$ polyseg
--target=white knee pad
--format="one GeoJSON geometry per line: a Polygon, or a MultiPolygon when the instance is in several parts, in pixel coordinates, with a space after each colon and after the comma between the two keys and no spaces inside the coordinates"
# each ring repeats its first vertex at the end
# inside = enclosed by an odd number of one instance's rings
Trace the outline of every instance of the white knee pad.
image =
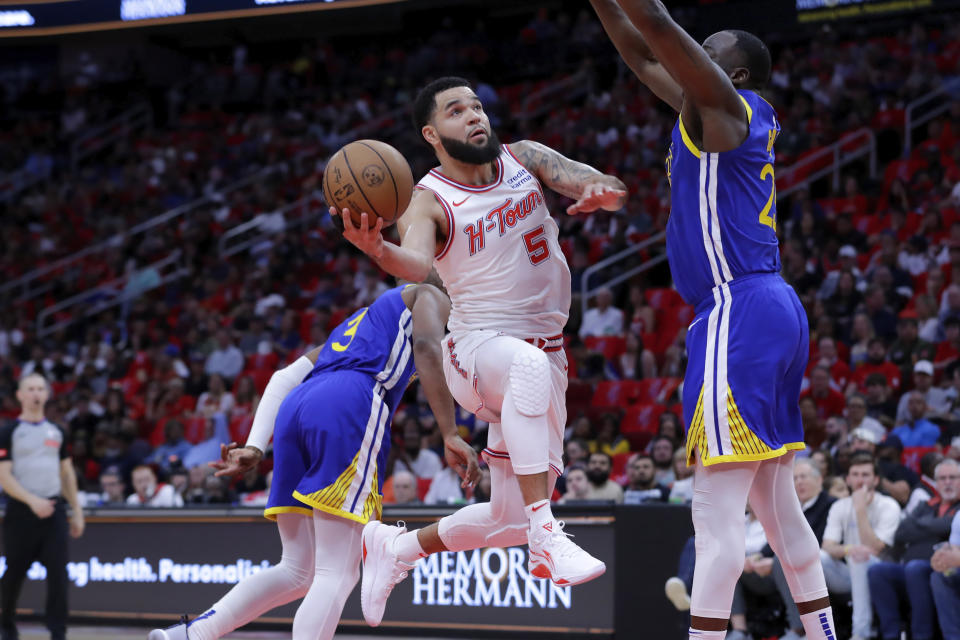
{"type": "Polygon", "coordinates": [[[509,381],[512,398],[517,410],[521,415],[532,417],[544,415],[547,411],[551,392],[551,381],[550,364],[546,354],[539,350],[531,348],[518,351],[513,357],[509,371],[509,381]]]}

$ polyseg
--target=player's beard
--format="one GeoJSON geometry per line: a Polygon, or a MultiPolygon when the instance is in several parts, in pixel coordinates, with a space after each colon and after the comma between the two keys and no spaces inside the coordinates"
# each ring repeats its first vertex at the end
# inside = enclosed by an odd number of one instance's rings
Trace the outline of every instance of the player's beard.
{"type": "Polygon", "coordinates": [[[440,135],[440,142],[447,154],[455,160],[469,164],[482,165],[493,162],[500,154],[500,142],[495,132],[491,129],[487,136],[487,142],[483,145],[478,145],[446,137],[440,135]]]}

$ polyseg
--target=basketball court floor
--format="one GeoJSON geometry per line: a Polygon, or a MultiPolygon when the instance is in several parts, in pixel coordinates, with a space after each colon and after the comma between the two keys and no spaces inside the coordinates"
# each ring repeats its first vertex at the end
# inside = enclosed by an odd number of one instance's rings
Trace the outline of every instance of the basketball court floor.
{"type": "MultiPolygon", "coordinates": [[[[152,627],[110,627],[88,626],[71,626],[68,631],[68,640],[145,640],[152,627]]],[[[290,638],[290,632],[254,632],[237,632],[224,637],[237,640],[278,640],[282,638],[290,638]]],[[[46,629],[42,625],[34,623],[19,623],[20,639],[41,640],[48,640],[50,636],[46,629]]],[[[336,634],[335,640],[383,640],[389,636],[383,634],[373,635],[345,634],[336,634]]],[[[454,640],[450,638],[433,638],[430,640],[454,640]]],[[[464,637],[460,637],[455,640],[470,640],[464,637]]]]}

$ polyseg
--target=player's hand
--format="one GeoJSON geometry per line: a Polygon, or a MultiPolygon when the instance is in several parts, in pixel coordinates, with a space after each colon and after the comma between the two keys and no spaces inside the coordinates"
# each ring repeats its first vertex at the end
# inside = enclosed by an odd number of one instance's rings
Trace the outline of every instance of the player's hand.
{"type": "Polygon", "coordinates": [[[615,211],[620,209],[624,206],[627,192],[623,190],[614,189],[605,184],[594,182],[587,185],[578,201],[566,209],[569,215],[591,212],[601,208],[610,211],[615,211]]]}
{"type": "Polygon", "coordinates": [[[330,207],[331,216],[340,215],[344,226],[343,234],[346,239],[370,257],[377,259],[382,257],[384,249],[384,243],[381,232],[383,228],[383,219],[378,217],[374,225],[370,225],[370,218],[366,212],[361,213],[360,227],[354,224],[350,211],[345,208],[338,213],[335,207],[330,207]]]}
{"type": "Polygon", "coordinates": [[[51,499],[40,498],[38,497],[30,502],[29,506],[36,516],[41,519],[47,518],[53,515],[55,508],[55,500],[51,499]]]}
{"type": "Polygon", "coordinates": [[[218,477],[225,476],[233,476],[245,473],[259,464],[263,454],[260,450],[254,447],[247,447],[239,448],[238,443],[232,442],[228,445],[221,444],[221,460],[207,463],[209,466],[217,470],[214,475],[218,477]]]}
{"type": "Polygon", "coordinates": [[[854,561],[862,563],[868,561],[871,555],[871,550],[867,547],[863,545],[852,545],[847,552],[847,556],[854,561]]]}
{"type": "Polygon", "coordinates": [[[445,457],[448,465],[455,470],[462,480],[461,487],[466,488],[477,483],[480,475],[477,454],[460,436],[454,435],[444,439],[445,457]]]}
{"type": "Polygon", "coordinates": [[[81,537],[85,529],[85,518],[82,509],[76,509],[73,513],[69,524],[71,538],[77,538],[81,537]]]}

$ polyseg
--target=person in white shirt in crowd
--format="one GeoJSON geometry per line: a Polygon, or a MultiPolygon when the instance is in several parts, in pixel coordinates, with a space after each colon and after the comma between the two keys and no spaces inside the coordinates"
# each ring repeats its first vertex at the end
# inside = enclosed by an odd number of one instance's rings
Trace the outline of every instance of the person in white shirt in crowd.
{"type": "Polygon", "coordinates": [[[918,325],[918,338],[928,343],[935,344],[943,339],[943,335],[938,314],[939,309],[936,300],[932,295],[924,293],[917,296],[915,300],[915,307],[917,315],[918,325]]]}
{"type": "Polygon", "coordinates": [[[619,504],[623,502],[624,496],[622,487],[610,479],[612,468],[612,459],[607,453],[597,451],[590,455],[586,472],[589,483],[588,499],[598,501],[612,501],[619,504]]]}
{"type": "Polygon", "coordinates": [[[424,497],[423,503],[428,505],[445,504],[460,504],[464,503],[464,495],[461,487],[462,480],[453,468],[446,466],[433,476],[429,489],[424,497]]]}
{"type": "Polygon", "coordinates": [[[612,335],[619,336],[624,334],[624,315],[622,310],[612,306],[613,294],[609,288],[600,288],[596,295],[596,306],[586,311],[580,328],[579,335],[581,339],[594,336],[608,336],[612,335]]]}
{"type": "Polygon", "coordinates": [[[217,332],[217,348],[207,358],[205,365],[205,371],[208,375],[219,374],[225,379],[231,381],[243,371],[244,357],[242,352],[233,342],[227,329],[222,329],[217,332]]]}
{"type": "Polygon", "coordinates": [[[157,478],[152,468],[143,464],[135,468],[132,473],[132,481],[134,492],[127,499],[127,505],[163,508],[183,507],[184,503],[182,499],[171,485],[165,484],[158,484],[157,478]]]}
{"type": "Polygon", "coordinates": [[[219,374],[213,374],[209,376],[208,386],[208,390],[202,393],[197,400],[196,412],[206,417],[210,417],[217,413],[221,413],[225,415],[229,415],[235,405],[235,400],[233,394],[227,390],[223,377],[219,374]]]}
{"type": "Polygon", "coordinates": [[[421,434],[421,425],[418,419],[409,415],[403,422],[404,446],[391,448],[391,453],[397,455],[394,467],[394,475],[398,471],[408,471],[412,473],[418,478],[432,478],[443,469],[443,465],[439,456],[434,452],[425,446],[421,434]]]}
{"type": "MultiPolygon", "coordinates": [[[[948,415],[952,406],[950,391],[933,385],[934,377],[934,366],[929,360],[920,360],[913,366],[913,378],[915,390],[923,394],[926,400],[927,408],[924,418],[940,418],[948,415]]],[[[912,422],[913,418],[909,410],[909,393],[904,393],[899,400],[896,415],[896,425],[912,422]]]]}
{"type": "Polygon", "coordinates": [[[845,412],[848,432],[852,434],[855,431],[862,430],[872,434],[874,438],[873,442],[878,442],[885,438],[887,432],[882,423],[867,414],[867,401],[865,395],[858,393],[853,393],[848,398],[845,412]]]}
{"type": "Polygon", "coordinates": [[[838,262],[837,268],[827,273],[821,286],[817,294],[817,298],[821,300],[827,300],[836,292],[838,283],[842,274],[848,272],[853,276],[858,290],[863,280],[863,274],[857,266],[857,251],[855,247],[851,245],[845,245],[839,248],[837,260],[838,262]]]}
{"type": "Polygon", "coordinates": [[[850,594],[853,601],[853,640],[863,640],[873,636],[871,628],[873,617],[866,569],[877,562],[886,547],[891,546],[900,519],[901,509],[896,500],[876,491],[880,480],[876,459],[868,453],[858,452],[851,457],[846,481],[852,493],[850,497],[840,499],[831,507],[823,537],[821,559],[828,588],[833,593],[850,594]]]}

